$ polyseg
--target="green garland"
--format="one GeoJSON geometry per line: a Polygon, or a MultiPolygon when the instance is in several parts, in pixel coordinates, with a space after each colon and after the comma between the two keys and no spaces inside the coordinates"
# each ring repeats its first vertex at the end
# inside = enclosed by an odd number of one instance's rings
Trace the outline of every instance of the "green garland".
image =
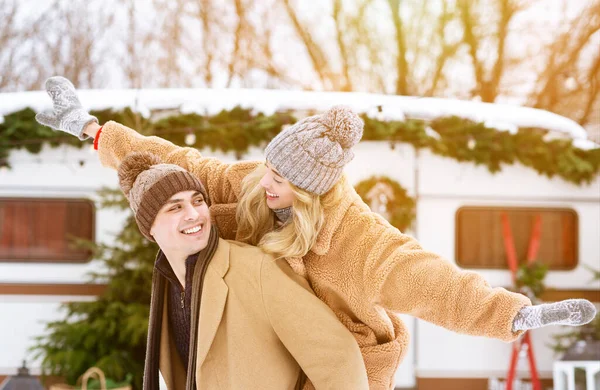
{"type": "MultiPolygon", "coordinates": [[[[408,143],[417,148],[429,149],[436,154],[457,160],[486,166],[491,173],[500,171],[503,164],[510,165],[518,162],[548,177],[558,176],[569,182],[580,184],[591,182],[600,172],[600,149],[584,150],[573,147],[571,140],[543,140],[546,130],[531,128],[522,128],[515,134],[497,131],[482,124],[458,117],[450,117],[429,121],[410,119],[403,121],[383,121],[363,116],[365,124],[363,140],[377,140],[390,141],[392,147],[397,143],[408,143]],[[430,136],[425,132],[428,126],[440,135],[439,139],[430,136]]],[[[272,115],[255,114],[250,110],[237,107],[212,116],[204,116],[193,114],[180,114],[154,121],[147,120],[128,109],[117,111],[108,110],[92,112],[103,123],[109,120],[114,120],[131,127],[146,135],[156,135],[183,146],[186,134],[195,133],[196,140],[193,146],[210,148],[214,150],[234,151],[239,158],[252,146],[263,146],[278,133],[283,125],[294,123],[297,119],[289,113],[276,113],[272,115]]],[[[11,150],[25,147],[30,153],[38,153],[43,143],[48,143],[53,146],[65,144],[81,147],[82,143],[75,138],[40,125],[35,120],[35,112],[29,108],[5,116],[4,121],[0,126],[0,166],[8,166],[7,158],[11,150]]]]}
{"type": "Polygon", "coordinates": [[[546,289],[544,281],[548,271],[548,266],[540,261],[536,261],[531,264],[527,263],[519,265],[516,277],[516,287],[518,291],[528,296],[533,301],[539,299],[546,289]]]}
{"type": "Polygon", "coordinates": [[[355,187],[356,191],[361,197],[365,203],[369,204],[370,202],[367,196],[369,192],[376,184],[381,183],[387,184],[393,190],[393,198],[388,200],[387,205],[387,209],[389,213],[389,223],[401,231],[405,231],[412,223],[415,217],[415,201],[399,183],[385,176],[374,176],[358,183],[355,187]]]}

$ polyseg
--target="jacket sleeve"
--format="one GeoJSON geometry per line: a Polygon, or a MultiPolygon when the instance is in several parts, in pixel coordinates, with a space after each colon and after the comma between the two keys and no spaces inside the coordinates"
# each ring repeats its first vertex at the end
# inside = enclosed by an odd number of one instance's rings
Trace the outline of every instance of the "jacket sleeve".
{"type": "Polygon", "coordinates": [[[395,312],[409,314],[458,333],[496,338],[508,342],[516,340],[523,332],[512,332],[512,323],[519,310],[524,306],[531,305],[531,301],[524,295],[507,291],[503,288],[492,288],[482,276],[474,272],[461,270],[454,264],[431,252],[424,250],[414,238],[403,234],[376,216],[372,216],[370,229],[362,235],[360,246],[369,248],[363,271],[365,287],[373,303],[395,312]]]}
{"type": "Polygon", "coordinates": [[[103,126],[99,141],[98,150],[101,163],[106,167],[117,169],[123,158],[132,152],[147,151],[155,154],[164,162],[179,165],[198,177],[204,185],[212,204],[221,204],[234,203],[238,201],[241,189],[241,180],[258,166],[259,162],[254,161],[242,162],[230,164],[224,163],[215,158],[203,157],[196,149],[187,147],[180,147],[164,139],[154,136],[143,136],[132,129],[110,120],[103,126]]]}
{"type": "Polygon", "coordinates": [[[294,273],[285,260],[274,260],[269,256],[265,256],[262,263],[261,274],[261,291],[266,314],[274,330],[282,342],[301,367],[316,389],[368,389],[368,382],[363,359],[358,344],[348,329],[344,327],[332,311],[314,295],[306,280],[294,273]]]}

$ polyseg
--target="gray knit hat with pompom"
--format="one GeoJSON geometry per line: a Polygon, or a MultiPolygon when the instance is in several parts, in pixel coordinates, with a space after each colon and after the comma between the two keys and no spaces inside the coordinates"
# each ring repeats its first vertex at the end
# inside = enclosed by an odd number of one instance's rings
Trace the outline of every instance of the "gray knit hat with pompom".
{"type": "Polygon", "coordinates": [[[267,161],[286,179],[298,187],[312,193],[322,195],[331,189],[341,176],[344,166],[353,159],[354,155],[351,149],[362,137],[364,124],[361,118],[349,108],[342,106],[335,106],[323,114],[306,118],[287,128],[277,135],[267,146],[265,152],[267,161]]]}

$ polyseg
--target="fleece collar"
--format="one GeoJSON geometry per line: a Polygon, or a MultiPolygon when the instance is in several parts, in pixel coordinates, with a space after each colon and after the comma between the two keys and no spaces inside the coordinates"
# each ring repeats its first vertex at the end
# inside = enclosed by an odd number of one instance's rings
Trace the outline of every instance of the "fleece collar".
{"type": "MultiPolygon", "coordinates": [[[[352,186],[348,182],[345,176],[342,176],[341,180],[345,195],[340,202],[329,207],[324,210],[325,216],[325,221],[323,226],[311,251],[317,255],[321,256],[326,254],[329,250],[331,246],[331,242],[334,234],[338,229],[348,210],[355,201],[360,198],[352,186]]],[[[327,202],[332,195],[331,193],[324,195],[323,201],[327,202]]]]}

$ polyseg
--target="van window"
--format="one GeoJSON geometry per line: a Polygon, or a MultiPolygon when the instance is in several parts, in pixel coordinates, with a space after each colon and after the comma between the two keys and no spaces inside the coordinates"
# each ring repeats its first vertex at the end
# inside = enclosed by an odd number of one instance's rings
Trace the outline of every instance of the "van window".
{"type": "Polygon", "coordinates": [[[511,229],[518,262],[522,265],[526,260],[530,240],[536,216],[541,216],[541,229],[539,249],[536,259],[545,264],[552,270],[567,270],[575,268],[578,262],[578,215],[573,209],[528,208],[480,207],[462,207],[456,213],[455,246],[455,257],[458,265],[465,268],[477,268],[508,269],[503,236],[502,214],[506,213],[511,229]]]}
{"type": "Polygon", "coordinates": [[[73,246],[73,238],[78,238],[95,241],[95,208],[92,201],[83,199],[56,199],[0,198],[0,262],[88,262],[91,258],[91,251],[73,246]]]}

